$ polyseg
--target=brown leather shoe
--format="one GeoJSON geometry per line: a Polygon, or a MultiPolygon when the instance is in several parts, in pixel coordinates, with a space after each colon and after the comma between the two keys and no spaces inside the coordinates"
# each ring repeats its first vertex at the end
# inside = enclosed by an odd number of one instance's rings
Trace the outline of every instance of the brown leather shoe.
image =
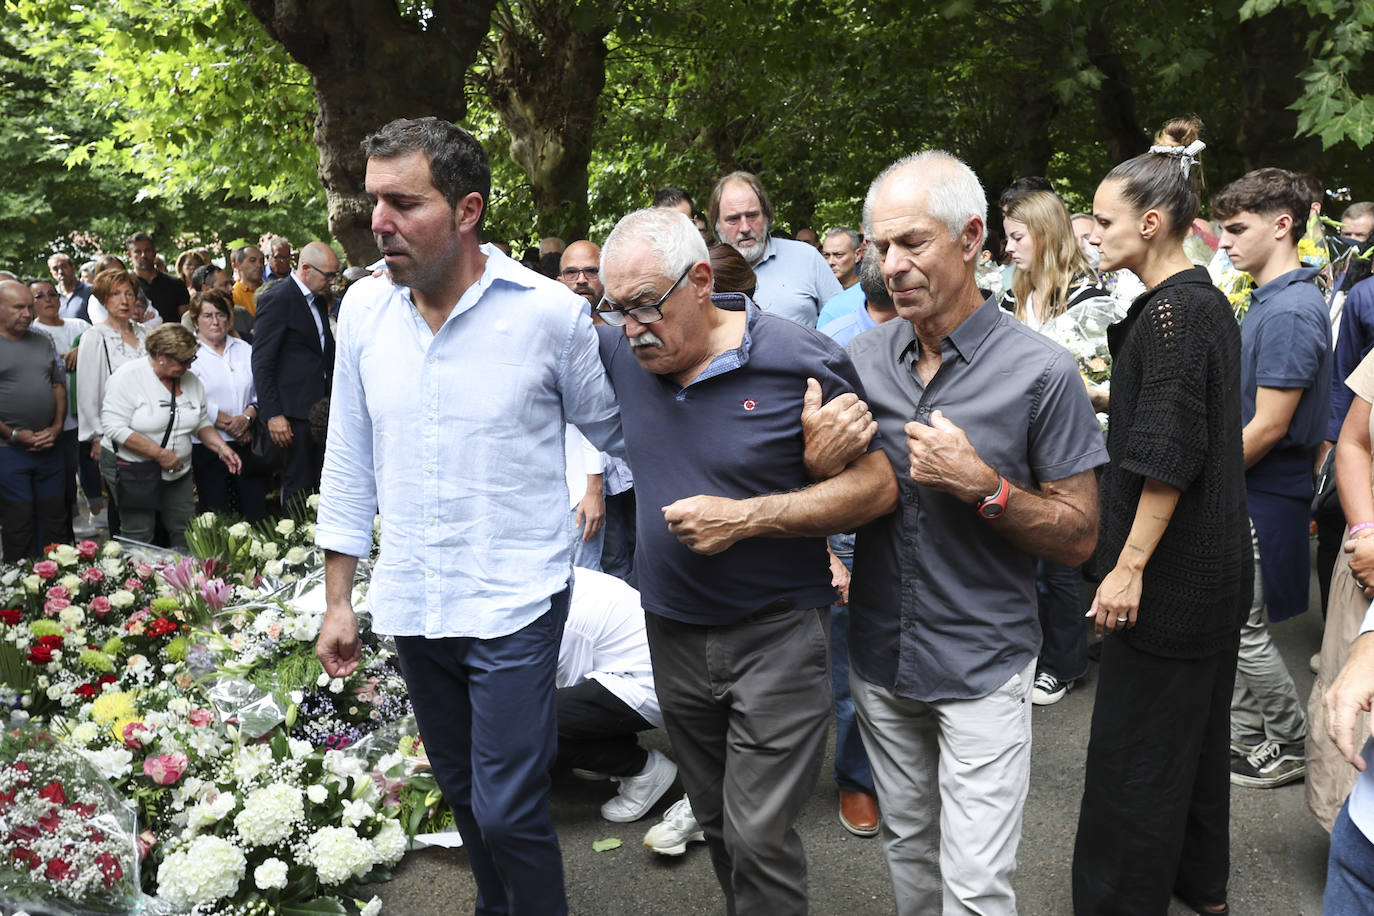
{"type": "Polygon", "coordinates": [[[864,792],[840,790],[839,819],[844,828],[856,836],[869,837],[876,835],[879,831],[879,815],[875,797],[864,792]]]}

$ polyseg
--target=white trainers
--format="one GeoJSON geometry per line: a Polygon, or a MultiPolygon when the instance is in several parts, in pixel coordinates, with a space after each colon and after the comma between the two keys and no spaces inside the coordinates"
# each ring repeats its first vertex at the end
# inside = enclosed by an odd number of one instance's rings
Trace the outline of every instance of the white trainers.
{"type": "Polygon", "coordinates": [[[654,826],[646,833],[643,843],[657,854],[675,856],[684,854],[689,842],[704,842],[704,833],[694,816],[688,798],[685,796],[667,810],[662,821],[654,826]]]}
{"type": "Polygon", "coordinates": [[[615,778],[620,787],[617,796],[606,802],[601,809],[602,817],[609,821],[620,823],[633,822],[643,817],[668,790],[676,779],[678,770],[677,765],[658,750],[650,750],[645,768],[638,775],[615,778]]]}

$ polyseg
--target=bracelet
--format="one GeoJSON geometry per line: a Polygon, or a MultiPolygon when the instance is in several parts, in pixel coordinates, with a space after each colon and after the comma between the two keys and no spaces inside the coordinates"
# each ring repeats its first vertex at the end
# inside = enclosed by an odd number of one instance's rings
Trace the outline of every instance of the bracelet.
{"type": "Polygon", "coordinates": [[[1348,530],[1349,537],[1367,537],[1374,534],[1374,521],[1367,521],[1354,524],[1348,530]],[[1361,534],[1361,532],[1370,532],[1367,534],[1361,534]]]}

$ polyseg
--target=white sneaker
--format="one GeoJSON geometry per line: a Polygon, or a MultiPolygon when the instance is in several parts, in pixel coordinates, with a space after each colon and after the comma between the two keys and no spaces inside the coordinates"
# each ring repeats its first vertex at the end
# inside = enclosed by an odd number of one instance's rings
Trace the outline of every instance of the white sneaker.
{"type": "Polygon", "coordinates": [[[646,833],[643,844],[659,854],[673,856],[683,855],[689,842],[704,842],[704,833],[694,816],[688,798],[685,796],[667,810],[662,821],[654,826],[646,833]]]}
{"type": "Polygon", "coordinates": [[[602,817],[609,821],[621,823],[633,822],[643,817],[668,790],[676,779],[678,770],[677,765],[657,750],[650,750],[645,768],[637,775],[617,778],[619,789],[617,796],[607,801],[601,808],[602,817]]]}

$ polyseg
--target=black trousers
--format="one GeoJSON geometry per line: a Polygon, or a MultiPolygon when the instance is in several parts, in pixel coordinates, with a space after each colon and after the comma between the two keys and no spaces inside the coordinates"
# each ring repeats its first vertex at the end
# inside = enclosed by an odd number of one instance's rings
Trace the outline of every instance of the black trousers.
{"type": "Polygon", "coordinates": [[[307,419],[288,418],[293,438],[290,446],[283,450],[284,456],[282,470],[281,500],[283,515],[288,513],[292,500],[298,497],[302,498],[319,490],[323,457],[323,447],[315,444],[311,437],[310,425],[307,419]]]}
{"type": "Polygon", "coordinates": [[[1086,763],[1085,782],[1072,869],[1075,914],[1165,914],[1172,894],[1192,902],[1210,904],[1226,902],[1229,871],[1229,719],[1239,641],[1237,635],[1224,651],[1199,659],[1169,659],[1137,650],[1115,635],[1104,640],[1086,763]]]}
{"type": "Polygon", "coordinates": [[[558,745],[557,762],[559,766],[576,767],[615,776],[631,776],[640,773],[647,764],[648,752],[638,744],[637,733],[655,727],[598,682],[590,679],[577,684],[557,689],[558,745]]]}
{"type": "MultiPolygon", "coordinates": [[[[268,482],[266,477],[243,474],[233,475],[214,452],[199,443],[192,446],[192,464],[198,499],[198,511],[230,512],[235,510],[249,522],[259,522],[267,517],[266,501],[268,482]]],[[[231,446],[243,459],[247,447],[232,442],[231,446]]]]}

